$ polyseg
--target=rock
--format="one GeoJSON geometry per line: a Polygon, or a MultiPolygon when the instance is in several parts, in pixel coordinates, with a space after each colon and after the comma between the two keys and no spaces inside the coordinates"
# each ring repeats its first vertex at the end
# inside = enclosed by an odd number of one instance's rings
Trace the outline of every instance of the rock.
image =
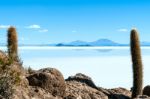
{"type": "Polygon", "coordinates": [[[0,99],[6,99],[4,97],[0,95],[0,99]]]}
{"type": "Polygon", "coordinates": [[[74,94],[69,94],[63,99],[76,99],[76,96],[72,95],[74,94]]]}
{"type": "Polygon", "coordinates": [[[146,86],[145,86],[143,90],[143,95],[146,95],[150,97],[150,85],[146,86]]]}
{"type": "Polygon", "coordinates": [[[77,73],[75,76],[71,76],[66,79],[66,81],[76,81],[87,84],[89,86],[93,88],[97,89],[97,87],[94,83],[91,78],[81,73],[77,73]]]}
{"type": "Polygon", "coordinates": [[[30,94],[32,98],[30,99],[62,99],[62,97],[58,96],[53,96],[53,95],[42,88],[35,87],[31,87],[30,90],[30,94]]]}
{"type": "Polygon", "coordinates": [[[83,74],[79,73],[74,76],[71,76],[67,79],[66,80],[67,87],[66,91],[66,95],[65,99],[108,99],[108,98],[104,93],[99,91],[97,87],[94,83],[91,78],[83,74]]]}
{"type": "Polygon", "coordinates": [[[131,95],[131,92],[129,90],[122,88],[106,89],[99,87],[96,86],[91,79],[91,78],[83,74],[79,73],[74,76],[72,76],[67,79],[66,80],[67,87],[66,92],[66,97],[63,99],[130,99],[131,95]]]}
{"type": "Polygon", "coordinates": [[[130,99],[131,96],[131,92],[124,88],[118,87],[120,88],[108,89],[109,94],[110,93],[109,97],[110,97],[114,99],[130,99]]]}
{"type": "Polygon", "coordinates": [[[66,81],[67,86],[66,93],[66,97],[63,99],[108,99],[108,96],[107,96],[103,93],[94,88],[91,87],[84,83],[83,83],[76,81],[66,81]]]}
{"type": "Polygon", "coordinates": [[[144,95],[138,95],[137,98],[133,98],[136,99],[150,99],[148,96],[144,95]]]}
{"type": "Polygon", "coordinates": [[[64,97],[65,95],[66,86],[65,81],[62,74],[57,70],[53,68],[44,68],[46,69],[42,69],[33,74],[29,75],[27,78],[29,82],[29,85],[32,86],[36,86],[42,88],[53,95],[53,96],[57,96],[64,97]]]}
{"type": "Polygon", "coordinates": [[[124,88],[119,88],[121,87],[112,89],[106,89],[99,87],[98,86],[98,90],[102,92],[106,95],[107,95],[109,99],[130,99],[131,96],[131,92],[128,90],[124,88]]]}

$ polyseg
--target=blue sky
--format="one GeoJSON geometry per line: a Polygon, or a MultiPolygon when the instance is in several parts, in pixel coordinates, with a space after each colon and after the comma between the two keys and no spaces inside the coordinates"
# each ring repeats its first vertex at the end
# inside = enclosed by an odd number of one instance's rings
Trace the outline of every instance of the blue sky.
{"type": "Polygon", "coordinates": [[[149,36],[150,38],[150,0],[0,0],[0,35],[1,43],[6,42],[6,35],[7,27],[11,25],[16,26],[18,31],[19,39],[19,43],[28,44],[46,44],[62,42],[68,42],[76,40],[93,41],[103,38],[111,39],[111,40],[122,43],[129,43],[129,33],[131,28],[136,27],[140,33],[140,37],[142,41],[150,41],[149,36]]]}

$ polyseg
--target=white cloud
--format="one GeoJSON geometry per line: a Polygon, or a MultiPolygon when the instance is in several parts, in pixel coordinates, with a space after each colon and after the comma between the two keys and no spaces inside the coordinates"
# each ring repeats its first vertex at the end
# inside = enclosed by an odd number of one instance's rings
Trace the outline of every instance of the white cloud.
{"type": "Polygon", "coordinates": [[[10,27],[10,25],[0,25],[0,29],[6,29],[10,27]]]}
{"type": "Polygon", "coordinates": [[[128,30],[124,28],[116,30],[119,32],[128,32],[128,30]]]}
{"type": "Polygon", "coordinates": [[[27,26],[24,28],[31,29],[35,29],[39,32],[48,32],[48,29],[43,29],[40,25],[34,24],[33,25],[27,26]]]}
{"type": "Polygon", "coordinates": [[[48,32],[48,29],[41,29],[43,30],[39,30],[39,32],[48,32]]]}
{"type": "Polygon", "coordinates": [[[40,29],[42,27],[39,25],[34,24],[26,27],[24,28],[33,29],[40,29]]]}

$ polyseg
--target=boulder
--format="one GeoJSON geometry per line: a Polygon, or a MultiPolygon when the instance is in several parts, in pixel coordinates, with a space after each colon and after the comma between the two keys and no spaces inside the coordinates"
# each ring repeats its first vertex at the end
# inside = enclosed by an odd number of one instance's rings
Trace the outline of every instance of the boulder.
{"type": "Polygon", "coordinates": [[[131,95],[131,92],[128,90],[124,88],[119,88],[109,89],[105,89],[101,87],[97,87],[94,83],[91,78],[83,74],[79,73],[74,76],[70,76],[68,79],[66,79],[67,90],[66,88],[66,95],[65,99],[130,99],[131,95]]]}
{"type": "Polygon", "coordinates": [[[108,97],[109,95],[109,98],[116,99],[130,99],[131,95],[131,92],[128,90],[124,88],[118,87],[120,88],[107,89],[107,90],[109,93],[108,97]]]}
{"type": "Polygon", "coordinates": [[[148,85],[144,87],[143,91],[143,95],[146,95],[150,97],[150,85],[148,85]]]}
{"type": "Polygon", "coordinates": [[[65,99],[108,99],[108,98],[104,93],[99,91],[97,87],[94,83],[91,78],[81,73],[76,74],[75,76],[71,76],[66,79],[67,88],[66,91],[66,95],[65,99]]]}
{"type": "Polygon", "coordinates": [[[98,91],[98,90],[87,85],[87,84],[76,81],[68,81],[66,82],[67,86],[66,93],[66,97],[63,99],[108,99],[108,96],[106,95],[102,92],[98,91]]]}
{"type": "Polygon", "coordinates": [[[93,88],[97,89],[97,87],[94,83],[91,78],[81,73],[77,73],[75,76],[71,76],[66,79],[65,81],[75,81],[79,82],[84,83],[93,88]]]}
{"type": "Polygon", "coordinates": [[[42,88],[53,95],[53,96],[57,96],[64,97],[65,95],[66,86],[65,81],[63,76],[57,69],[51,68],[44,68],[46,69],[42,69],[33,74],[29,75],[27,78],[29,82],[29,85],[32,86],[36,86],[42,88]]]}

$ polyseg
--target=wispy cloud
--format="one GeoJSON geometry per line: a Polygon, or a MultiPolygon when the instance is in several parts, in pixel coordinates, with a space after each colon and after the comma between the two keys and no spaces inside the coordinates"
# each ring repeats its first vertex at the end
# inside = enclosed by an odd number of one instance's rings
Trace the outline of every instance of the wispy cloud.
{"type": "Polygon", "coordinates": [[[0,29],[6,29],[10,27],[10,25],[0,25],[0,29]]]}
{"type": "Polygon", "coordinates": [[[27,26],[24,28],[33,29],[40,29],[42,27],[39,25],[34,24],[32,25],[27,26]]]}
{"type": "Polygon", "coordinates": [[[116,30],[119,32],[128,32],[128,29],[123,28],[121,29],[116,30]]]}
{"type": "Polygon", "coordinates": [[[34,29],[38,31],[39,32],[48,32],[48,29],[43,29],[40,25],[34,24],[32,25],[27,26],[24,28],[30,29],[34,29]]]}
{"type": "Polygon", "coordinates": [[[43,30],[39,30],[39,32],[48,32],[48,29],[41,29],[43,30]]]}
{"type": "Polygon", "coordinates": [[[72,32],[74,33],[78,31],[74,30],[72,32]]]}

